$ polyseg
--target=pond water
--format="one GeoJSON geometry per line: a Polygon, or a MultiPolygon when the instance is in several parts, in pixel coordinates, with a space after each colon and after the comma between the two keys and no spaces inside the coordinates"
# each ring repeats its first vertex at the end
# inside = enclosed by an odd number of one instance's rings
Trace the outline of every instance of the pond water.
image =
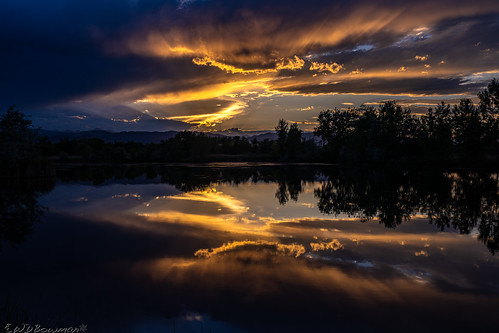
{"type": "Polygon", "coordinates": [[[23,323],[47,328],[66,327],[83,327],[89,332],[421,332],[476,331],[496,327],[495,316],[499,307],[499,261],[496,253],[499,239],[499,220],[498,175],[485,172],[417,173],[386,174],[380,171],[358,172],[325,166],[240,165],[65,168],[58,170],[58,180],[3,185],[1,192],[0,267],[0,323],[19,327],[23,323]]]}

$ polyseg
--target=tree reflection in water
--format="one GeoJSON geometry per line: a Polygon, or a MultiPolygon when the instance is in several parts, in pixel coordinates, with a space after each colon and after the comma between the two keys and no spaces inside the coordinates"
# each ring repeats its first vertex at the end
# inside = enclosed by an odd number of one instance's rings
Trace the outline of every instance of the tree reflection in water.
{"type": "MultiPolygon", "coordinates": [[[[299,194],[303,191],[302,184],[302,180],[303,174],[301,174],[299,169],[295,168],[291,168],[279,174],[278,184],[278,188],[276,191],[275,196],[278,200],[281,205],[284,205],[290,199],[294,201],[298,201],[299,194]]],[[[310,174],[308,178],[310,179],[310,174]]]]}
{"type": "Polygon", "coordinates": [[[32,234],[34,223],[40,221],[46,208],[42,206],[38,203],[38,198],[44,193],[50,192],[55,187],[55,179],[51,178],[31,178],[27,179],[17,178],[0,179],[0,251],[4,242],[8,242],[13,247],[25,241],[27,235],[32,234]]]}
{"type": "Polygon", "coordinates": [[[345,214],[366,221],[376,218],[387,227],[393,228],[417,214],[427,216],[430,222],[441,229],[452,227],[465,235],[477,231],[478,237],[489,249],[492,254],[499,248],[498,193],[498,174],[483,172],[461,171],[457,173],[444,173],[437,171],[411,171],[397,173],[389,172],[379,169],[371,170],[341,169],[329,166],[271,166],[232,166],[228,165],[218,167],[182,166],[113,166],[94,168],[70,168],[59,171],[58,175],[64,181],[91,181],[95,184],[102,184],[108,180],[133,179],[143,176],[148,180],[156,179],[160,182],[170,184],[183,192],[203,190],[215,183],[227,183],[238,184],[246,182],[255,182],[277,183],[275,197],[282,206],[290,200],[297,201],[305,182],[318,184],[314,192],[318,200],[317,207],[323,214],[345,214]]]}
{"type": "Polygon", "coordinates": [[[454,228],[463,234],[468,234],[477,229],[478,239],[486,245],[493,255],[498,248],[499,235],[498,174],[470,172],[448,173],[428,173],[386,174],[378,172],[372,172],[367,174],[351,173],[340,173],[329,175],[327,180],[315,190],[315,195],[319,200],[318,207],[321,212],[327,214],[346,214],[365,220],[376,218],[387,227],[393,228],[417,214],[426,215],[431,223],[436,225],[442,230],[449,227],[454,228]]]}

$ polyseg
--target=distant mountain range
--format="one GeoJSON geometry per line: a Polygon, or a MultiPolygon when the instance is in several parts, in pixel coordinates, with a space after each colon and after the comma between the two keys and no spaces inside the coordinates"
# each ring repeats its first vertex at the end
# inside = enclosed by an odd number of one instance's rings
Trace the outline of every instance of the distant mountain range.
{"type": "MultiPolygon", "coordinates": [[[[135,131],[113,132],[98,129],[87,131],[79,131],[71,132],[47,130],[42,129],[38,132],[53,142],[57,142],[63,139],[87,139],[94,138],[101,139],[106,142],[128,142],[153,143],[158,143],[173,137],[180,132],[178,131],[167,131],[163,132],[155,131],[135,131]]],[[[237,131],[233,130],[231,131],[209,132],[205,132],[206,135],[214,137],[233,136],[243,136],[251,140],[255,139],[259,141],[270,140],[276,140],[277,136],[275,132],[255,131],[237,131]]],[[[313,133],[309,132],[303,133],[303,137],[308,140],[313,138],[313,133]]]]}

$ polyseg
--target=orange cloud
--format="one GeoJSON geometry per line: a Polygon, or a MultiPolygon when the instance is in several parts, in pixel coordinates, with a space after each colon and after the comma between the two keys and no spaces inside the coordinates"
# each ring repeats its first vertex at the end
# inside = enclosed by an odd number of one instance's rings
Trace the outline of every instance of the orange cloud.
{"type": "Polygon", "coordinates": [[[245,69],[236,67],[232,65],[221,62],[213,59],[207,56],[203,57],[199,57],[192,60],[196,65],[203,66],[211,66],[216,67],[228,73],[235,74],[259,74],[257,75],[265,74],[277,71],[273,68],[265,69],[245,69]]]}
{"type": "Polygon", "coordinates": [[[346,41],[367,39],[381,31],[396,34],[405,34],[409,31],[414,31],[416,35],[422,33],[441,20],[483,13],[490,13],[491,8],[480,4],[463,4],[449,8],[448,3],[430,3],[426,2],[409,4],[409,8],[401,8],[371,4],[340,10],[333,4],[322,8],[322,13],[310,20],[305,22],[297,18],[290,17],[288,22],[283,22],[284,18],[270,13],[262,13],[249,10],[231,20],[220,22],[209,12],[197,12],[195,8],[185,14],[181,13],[175,20],[165,19],[151,27],[149,18],[144,18],[143,23],[132,32],[117,39],[107,40],[106,48],[114,53],[131,53],[151,56],[168,57],[194,56],[221,59],[230,63],[261,64],[270,64],[277,59],[305,54],[315,48],[334,47],[346,41]],[[185,29],[185,23],[188,19],[190,28],[185,29]],[[202,16],[203,20],[193,21],[202,16]]]}
{"type": "Polygon", "coordinates": [[[279,60],[276,64],[276,69],[279,70],[285,69],[290,70],[298,70],[302,68],[304,66],[305,62],[304,60],[295,55],[294,58],[283,58],[279,60]]]}
{"type": "Polygon", "coordinates": [[[216,67],[228,73],[233,74],[255,74],[259,75],[263,74],[274,73],[280,70],[297,70],[301,69],[305,65],[305,61],[297,56],[295,56],[292,58],[281,58],[276,61],[275,68],[266,68],[246,69],[238,67],[219,61],[215,60],[208,56],[198,57],[192,60],[196,65],[203,66],[211,66],[216,67]]]}
{"type": "Polygon", "coordinates": [[[429,56],[428,54],[421,56],[417,55],[413,58],[416,60],[420,61],[424,61],[428,60],[429,56]]]}
{"type": "Polygon", "coordinates": [[[194,101],[224,97],[225,96],[233,98],[237,97],[250,91],[268,92],[269,88],[269,84],[274,79],[266,77],[260,77],[262,78],[250,80],[243,80],[231,81],[223,83],[213,83],[207,82],[203,85],[192,88],[188,88],[177,91],[153,94],[149,94],[140,99],[136,100],[135,103],[153,103],[169,105],[190,101],[194,101]]]}
{"type": "Polygon", "coordinates": [[[312,62],[311,67],[308,69],[311,71],[326,72],[330,72],[334,74],[338,73],[340,70],[344,69],[343,65],[340,65],[335,62],[331,63],[326,63],[312,62]]]}
{"type": "Polygon", "coordinates": [[[222,122],[222,121],[230,119],[244,112],[245,104],[241,103],[235,103],[228,107],[217,112],[204,114],[198,114],[183,116],[174,116],[166,117],[166,119],[173,120],[177,120],[186,122],[190,124],[194,124],[200,126],[213,126],[222,122]]]}
{"type": "MultiPolygon", "coordinates": [[[[225,109],[193,115],[171,112],[167,118],[193,124],[206,125],[217,124],[241,114],[250,104],[243,93],[258,91],[254,98],[280,93],[285,94],[313,95],[339,93],[366,93],[417,95],[435,93],[428,84],[420,93],[413,93],[414,85],[404,85],[399,81],[406,78],[422,78],[429,79],[446,77],[461,78],[474,72],[482,71],[482,67],[466,72],[461,64],[451,63],[445,66],[436,66],[418,69],[408,68],[406,63],[396,61],[396,54],[390,59],[364,62],[364,57],[376,57],[387,53],[376,53],[379,48],[395,46],[398,41],[405,41],[396,48],[401,49],[418,38],[443,38],[434,32],[443,20],[490,12],[491,8],[485,8],[477,3],[463,4],[449,8],[448,3],[424,1],[420,3],[411,3],[403,7],[387,4],[348,5],[339,9],[334,3],[322,6],[312,19],[307,19],[308,9],[304,8],[304,16],[277,15],[274,11],[263,12],[245,7],[234,16],[221,19],[207,8],[202,11],[196,6],[175,14],[175,18],[169,17],[170,13],[160,13],[157,24],[151,24],[150,18],[144,18],[129,30],[121,30],[120,35],[103,40],[104,47],[113,54],[131,54],[161,58],[168,64],[167,58],[176,58],[190,75],[200,75],[196,86],[183,85],[181,89],[173,83],[167,83],[163,89],[159,84],[144,94],[134,93],[136,101],[170,105],[190,101],[199,101],[224,96],[238,102],[225,109]],[[398,79],[393,85],[398,89],[388,90],[384,88],[358,88],[373,78],[387,80],[398,79]],[[356,51],[355,62],[348,53],[360,44],[373,44],[368,56],[356,51]],[[327,62],[336,52],[342,53],[341,60],[327,62]],[[204,71],[199,67],[215,67],[221,71],[204,71]],[[385,45],[380,47],[376,42],[380,35],[385,45]],[[282,76],[278,71],[297,71],[282,76]],[[331,82],[331,75],[320,74],[335,74],[335,82],[331,82]],[[340,82],[344,86],[347,81],[349,86],[340,89],[340,82]],[[313,72],[299,71],[305,68],[313,72]]],[[[425,62],[430,58],[428,48],[412,51],[412,62],[425,62]]],[[[183,77],[183,68],[179,68],[176,74],[181,82],[189,80],[183,77]]],[[[442,55],[431,53],[435,59],[442,59],[442,55]]],[[[405,52],[398,60],[408,60],[405,52]]]]}

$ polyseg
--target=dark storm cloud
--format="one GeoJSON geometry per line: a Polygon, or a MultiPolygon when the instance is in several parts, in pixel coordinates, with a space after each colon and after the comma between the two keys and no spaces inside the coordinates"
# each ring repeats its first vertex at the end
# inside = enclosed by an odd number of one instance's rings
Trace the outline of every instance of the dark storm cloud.
{"type": "Polygon", "coordinates": [[[484,58],[484,52],[499,51],[499,41],[497,37],[499,33],[499,15],[487,15],[478,17],[447,20],[432,28],[428,28],[419,32],[413,32],[401,37],[390,39],[388,45],[380,45],[373,40],[373,49],[365,52],[361,51],[347,51],[335,54],[337,61],[344,63],[353,63],[350,67],[363,66],[367,68],[382,69],[389,68],[388,64],[393,64],[393,67],[405,65],[410,66],[421,64],[414,56],[419,55],[428,55],[428,59],[424,62],[437,66],[444,59],[448,65],[464,65],[467,69],[476,61],[475,66],[484,66],[498,65],[496,61],[484,58]]]}
{"type": "Polygon", "coordinates": [[[192,66],[191,59],[172,59],[166,62],[161,59],[147,58],[131,55],[120,57],[111,56],[105,52],[101,39],[101,35],[120,31],[126,27],[133,27],[135,21],[159,8],[175,12],[178,5],[177,1],[141,0],[82,1],[69,3],[63,0],[35,1],[9,1],[0,3],[0,11],[2,15],[0,22],[0,63],[2,67],[2,75],[0,82],[2,89],[2,101],[44,103],[94,93],[108,93],[119,89],[128,88],[162,79],[182,77],[189,78],[198,70],[192,66]]]}

